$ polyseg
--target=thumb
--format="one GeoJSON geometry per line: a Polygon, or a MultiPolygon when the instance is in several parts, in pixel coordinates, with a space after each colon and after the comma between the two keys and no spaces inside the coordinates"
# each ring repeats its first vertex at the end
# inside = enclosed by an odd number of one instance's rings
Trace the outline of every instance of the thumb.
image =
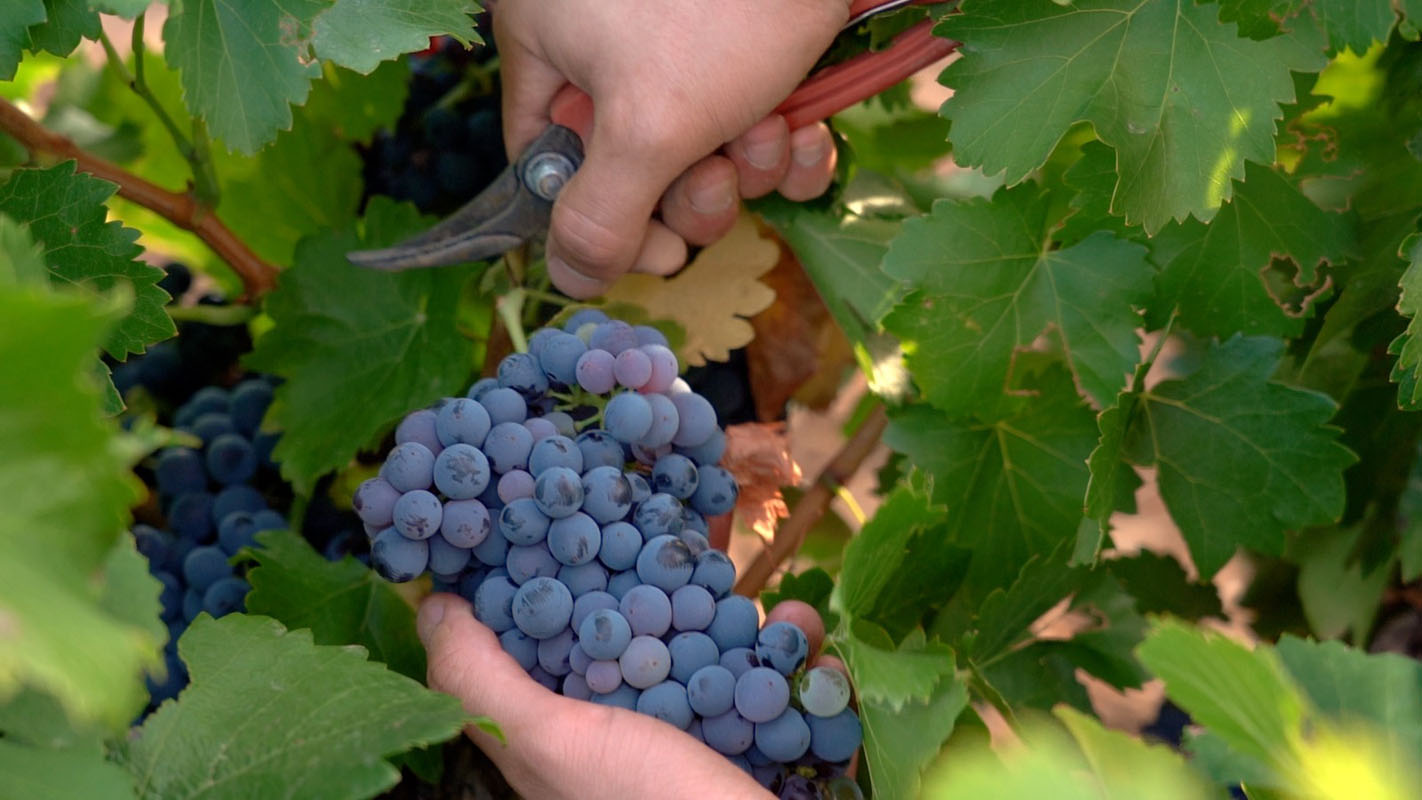
{"type": "Polygon", "coordinates": [[[457,595],[438,593],[426,598],[417,616],[417,631],[428,653],[428,682],[430,687],[460,699],[466,711],[495,719],[507,738],[547,717],[545,707],[553,695],[527,675],[517,662],[503,650],[496,635],[474,618],[469,604],[457,595]]]}

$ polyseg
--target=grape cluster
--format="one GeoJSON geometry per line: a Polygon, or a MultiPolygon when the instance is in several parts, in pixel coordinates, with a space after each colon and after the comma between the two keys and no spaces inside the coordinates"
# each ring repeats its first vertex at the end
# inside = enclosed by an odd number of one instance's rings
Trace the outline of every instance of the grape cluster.
{"type": "Polygon", "coordinates": [[[201,448],[168,447],[158,454],[152,471],[166,525],[163,529],[140,523],[133,530],[139,552],[147,558],[151,572],[162,585],[162,616],[171,633],[165,650],[166,676],[161,682],[149,678],[151,708],[176,695],[187,682],[186,671],[176,652],[176,640],[196,616],[204,611],[215,617],[242,610],[249,586],[228,561],[240,549],[253,545],[258,531],[288,527],[282,515],[270,508],[264,495],[250,484],[261,470],[271,470],[270,445],[274,440],[257,429],[272,399],[272,384],[262,377],[241,382],[230,391],[210,386],[199,390],[177,412],[174,426],[201,439],[201,448]]]}
{"type": "Polygon", "coordinates": [[[761,626],[756,604],[731,592],[737,572],[727,555],[709,546],[707,518],[733,510],[739,487],[720,461],[726,442],[710,403],[678,378],[678,362],[659,331],[611,320],[595,309],[573,314],[562,329],[544,328],[530,336],[528,351],[504,358],[495,377],[477,381],[464,398],[449,398],[404,418],[379,475],[360,484],[352,503],[370,535],[373,566],[389,581],[408,581],[429,570],[438,590],[458,592],[472,603],[477,618],[498,634],[503,647],[539,682],[563,695],[649,714],[687,731],[786,797],[835,796],[832,785],[861,742],[845,675],[830,668],[806,668],[809,639],[788,621],[761,626]]]}

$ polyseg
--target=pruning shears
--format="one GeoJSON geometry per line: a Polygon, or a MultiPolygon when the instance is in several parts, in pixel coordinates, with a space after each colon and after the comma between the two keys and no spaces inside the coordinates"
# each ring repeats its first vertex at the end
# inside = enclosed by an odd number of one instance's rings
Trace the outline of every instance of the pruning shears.
{"type": "MultiPolygon", "coordinates": [[[[447,265],[496,257],[546,233],[556,195],[583,162],[583,142],[573,128],[592,118],[591,98],[571,86],[556,96],[550,107],[551,124],[491,184],[460,209],[424,233],[387,248],[350,252],[349,261],[360,266],[390,271],[447,265]]],[[[822,69],[808,77],[774,112],[784,116],[791,130],[813,124],[889,88],[952,52],[958,43],[932,35],[932,20],[924,20],[895,37],[889,46],[822,69]]],[[[846,30],[878,14],[935,0],[854,0],[846,30]]]]}

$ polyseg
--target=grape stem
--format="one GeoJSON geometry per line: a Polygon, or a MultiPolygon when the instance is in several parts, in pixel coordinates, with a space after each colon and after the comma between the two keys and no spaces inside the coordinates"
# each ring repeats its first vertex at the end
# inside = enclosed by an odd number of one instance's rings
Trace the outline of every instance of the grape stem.
{"type": "Polygon", "coordinates": [[[514,288],[497,298],[495,305],[496,312],[502,321],[509,336],[515,351],[521,353],[527,352],[527,340],[522,321],[522,310],[527,293],[521,288],[514,288]]]}
{"type": "Polygon", "coordinates": [[[801,498],[790,515],[778,526],[770,546],[761,552],[739,578],[734,589],[735,593],[753,598],[757,596],[780,565],[798,551],[806,535],[823,516],[840,488],[856,472],[878,443],[887,425],[887,415],[883,405],[878,405],[867,416],[855,433],[839,450],[801,498]]]}
{"type": "Polygon", "coordinates": [[[45,155],[54,161],[75,160],[79,170],[117,185],[119,195],[157,213],[176,225],[195,234],[240,276],[248,298],[260,296],[275,286],[277,269],[258,256],[204,204],[199,201],[192,189],[180,193],[167,190],[81,148],[67,137],[44,128],[10,101],[0,98],[0,131],[10,136],[27,149],[35,160],[45,155]]]}

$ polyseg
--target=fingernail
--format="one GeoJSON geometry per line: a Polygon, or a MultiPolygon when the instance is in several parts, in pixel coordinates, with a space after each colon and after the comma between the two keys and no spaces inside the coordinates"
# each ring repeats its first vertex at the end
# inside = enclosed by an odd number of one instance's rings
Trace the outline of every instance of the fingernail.
{"type": "Polygon", "coordinates": [[[428,645],[429,639],[444,617],[445,611],[445,605],[442,601],[432,599],[425,602],[420,609],[417,616],[417,633],[422,642],[428,645]]]}
{"type": "Polygon", "coordinates": [[[692,209],[702,214],[716,214],[724,211],[736,202],[732,182],[722,180],[707,185],[697,187],[687,193],[692,209]]]}
{"type": "Polygon", "coordinates": [[[759,169],[768,170],[775,168],[779,162],[783,151],[783,142],[780,136],[775,136],[763,141],[747,141],[743,149],[746,160],[753,166],[759,169]]]}
{"type": "Polygon", "coordinates": [[[812,166],[823,160],[826,154],[825,142],[823,137],[811,126],[795,132],[792,136],[791,147],[793,159],[798,165],[806,167],[812,166]]]}

